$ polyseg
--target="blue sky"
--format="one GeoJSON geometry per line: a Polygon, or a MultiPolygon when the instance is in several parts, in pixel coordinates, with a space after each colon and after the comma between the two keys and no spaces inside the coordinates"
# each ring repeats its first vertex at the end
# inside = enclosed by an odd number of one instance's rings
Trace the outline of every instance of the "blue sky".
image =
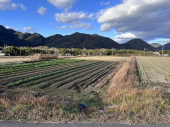
{"type": "Polygon", "coordinates": [[[170,34],[169,30],[170,22],[170,4],[169,0],[0,0],[0,23],[7,28],[16,30],[22,32],[28,32],[32,33],[37,32],[46,37],[56,34],[69,35],[76,32],[91,34],[98,34],[102,36],[108,37],[120,43],[122,43],[134,38],[140,38],[150,43],[153,42],[160,42],[164,40],[170,41],[170,34]]]}

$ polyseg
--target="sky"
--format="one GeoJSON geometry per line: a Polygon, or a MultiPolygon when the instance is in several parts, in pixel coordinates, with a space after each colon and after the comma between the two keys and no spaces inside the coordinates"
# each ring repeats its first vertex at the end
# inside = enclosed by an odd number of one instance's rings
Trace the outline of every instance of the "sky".
{"type": "Polygon", "coordinates": [[[69,35],[77,32],[89,34],[97,34],[105,37],[109,37],[119,43],[123,43],[135,38],[140,38],[149,43],[160,43],[163,41],[170,42],[170,0],[0,0],[0,24],[4,26],[8,29],[13,29],[20,32],[38,33],[46,37],[57,34],[65,35],[69,35]]]}

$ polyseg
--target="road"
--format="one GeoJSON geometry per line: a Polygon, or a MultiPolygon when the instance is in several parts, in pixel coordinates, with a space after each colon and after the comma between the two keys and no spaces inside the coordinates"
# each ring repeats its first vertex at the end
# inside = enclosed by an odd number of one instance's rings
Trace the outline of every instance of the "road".
{"type": "Polygon", "coordinates": [[[37,124],[33,123],[19,122],[4,121],[0,121],[0,127],[170,127],[170,125],[158,124],[160,125],[134,125],[118,124],[108,124],[92,123],[78,123],[74,124],[70,123],[63,124],[49,123],[35,123],[37,124]]]}

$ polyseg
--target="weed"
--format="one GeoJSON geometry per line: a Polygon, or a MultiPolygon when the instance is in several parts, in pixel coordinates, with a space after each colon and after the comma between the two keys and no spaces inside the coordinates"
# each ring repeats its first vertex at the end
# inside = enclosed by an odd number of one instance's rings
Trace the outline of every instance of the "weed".
{"type": "Polygon", "coordinates": [[[141,89],[139,86],[139,80],[137,74],[135,57],[131,57],[116,74],[114,77],[106,95],[103,97],[103,101],[107,104],[118,105],[117,107],[111,109],[107,109],[106,112],[109,113],[113,113],[116,118],[117,116],[117,120],[122,120],[126,121],[129,119],[134,123],[168,123],[169,120],[170,122],[170,106],[169,99],[165,97],[165,95],[154,90],[150,88],[151,89],[141,89]],[[165,116],[165,112],[167,113],[165,116]]]}

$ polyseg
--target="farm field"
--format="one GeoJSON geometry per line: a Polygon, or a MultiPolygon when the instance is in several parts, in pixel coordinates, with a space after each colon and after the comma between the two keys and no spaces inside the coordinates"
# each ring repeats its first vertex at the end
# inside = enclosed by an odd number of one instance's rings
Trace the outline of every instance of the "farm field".
{"type": "Polygon", "coordinates": [[[86,57],[78,57],[73,59],[77,59],[88,60],[96,60],[109,61],[124,61],[124,62],[130,57],[125,57],[111,56],[90,56],[86,57]]]}
{"type": "Polygon", "coordinates": [[[108,84],[110,80],[122,66],[123,62],[115,61],[102,61],[71,59],[56,59],[49,61],[44,61],[32,63],[19,64],[9,65],[1,65],[0,68],[0,120],[14,120],[18,119],[30,121],[55,120],[60,121],[66,120],[71,121],[77,119],[77,121],[82,120],[80,121],[87,120],[92,117],[94,117],[94,113],[96,113],[100,107],[103,107],[102,99],[101,97],[103,93],[107,88],[108,84]],[[90,117],[84,113],[80,114],[80,112],[77,108],[77,103],[82,103],[90,107],[88,111],[90,111],[90,117]],[[56,115],[52,116],[51,113],[56,115]]]}
{"type": "Polygon", "coordinates": [[[57,59],[59,60],[54,60],[41,62],[29,63],[25,64],[7,65],[1,65],[0,68],[0,96],[8,95],[11,98],[18,95],[29,94],[37,96],[41,96],[46,95],[44,96],[52,97],[57,95],[62,96],[68,93],[80,93],[85,90],[96,86],[100,87],[108,83],[109,79],[105,77],[109,76],[113,76],[116,72],[118,68],[116,68],[120,65],[119,62],[99,61],[90,61],[74,59],[57,59]],[[103,84],[102,84],[98,82],[103,82],[103,84]]]}
{"type": "MultiPolygon", "coordinates": [[[[96,57],[97,60],[69,59],[54,59],[50,61],[44,61],[31,63],[8,65],[0,65],[0,120],[14,120],[44,122],[93,122],[113,122],[141,123],[169,123],[169,99],[163,94],[148,87],[152,85],[157,87],[159,86],[158,82],[151,82],[151,79],[146,76],[147,74],[146,66],[154,60],[154,57],[137,57],[133,56],[128,58],[128,60],[117,57],[119,61],[100,60],[101,57],[96,57]],[[143,89],[140,85],[138,74],[137,65],[140,70],[141,81],[143,86],[149,86],[143,89]],[[84,104],[87,106],[87,110],[80,110],[78,107],[78,103],[84,104]],[[154,113],[156,113],[156,116],[153,120],[154,113]],[[159,121],[161,119],[164,121],[159,121]],[[142,72],[142,68],[144,68],[142,72]],[[141,74],[145,73],[145,75],[141,74]]],[[[165,86],[165,81],[160,85],[165,86]]],[[[110,59],[116,57],[107,57],[110,59]]]]}
{"type": "Polygon", "coordinates": [[[144,86],[150,86],[161,91],[165,93],[170,93],[170,58],[168,57],[138,57],[140,56],[136,57],[139,70],[139,74],[141,79],[141,84],[144,86]]]}

